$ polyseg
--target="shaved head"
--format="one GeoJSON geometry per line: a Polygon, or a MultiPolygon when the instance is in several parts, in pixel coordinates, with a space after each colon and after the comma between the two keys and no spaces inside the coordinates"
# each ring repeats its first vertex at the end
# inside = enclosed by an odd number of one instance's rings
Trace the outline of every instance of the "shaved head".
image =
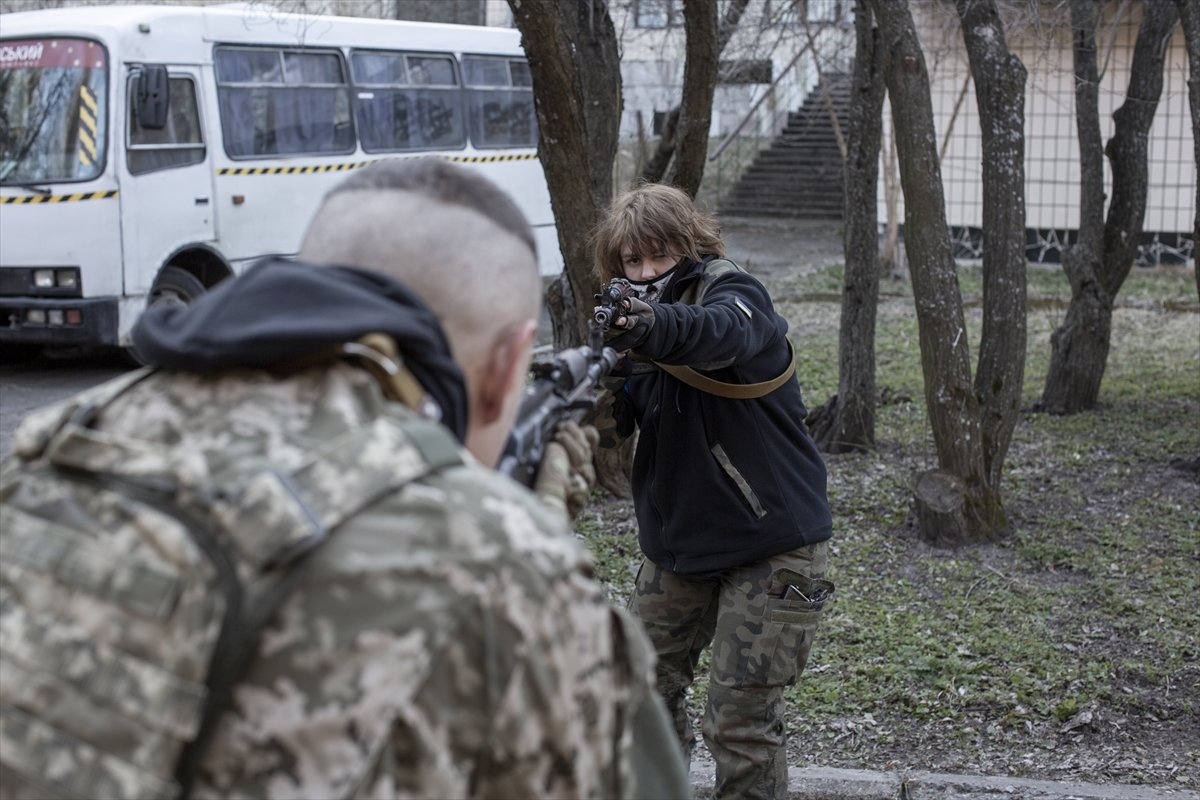
{"type": "Polygon", "coordinates": [[[540,316],[542,286],[536,260],[532,230],[513,200],[477,173],[435,158],[378,161],[352,176],[327,194],[306,233],[299,257],[306,262],[372,269],[400,280],[416,292],[438,317],[449,339],[455,358],[469,371],[481,364],[498,335],[511,327],[540,316]]]}

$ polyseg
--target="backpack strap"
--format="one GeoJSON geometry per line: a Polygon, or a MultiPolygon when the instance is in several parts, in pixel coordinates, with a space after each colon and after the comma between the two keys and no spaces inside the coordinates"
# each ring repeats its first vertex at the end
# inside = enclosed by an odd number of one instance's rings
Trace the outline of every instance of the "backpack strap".
{"type": "MultiPolygon", "coordinates": [[[[751,384],[734,384],[713,379],[685,365],[672,365],[654,361],[655,365],[691,387],[710,394],[729,399],[753,399],[764,396],[776,390],[790,379],[795,372],[796,366],[795,354],[790,340],[786,340],[788,345],[790,358],[788,366],[776,377],[767,381],[751,384]]],[[[681,297],[681,303],[700,305],[708,290],[717,279],[733,272],[745,272],[737,263],[724,259],[716,259],[706,263],[700,278],[687,288],[681,297]]]]}
{"type": "Polygon", "coordinates": [[[692,283],[682,294],[680,302],[687,304],[700,305],[706,293],[714,282],[721,277],[734,272],[746,272],[741,266],[728,259],[715,259],[706,263],[699,279],[692,283]]]}

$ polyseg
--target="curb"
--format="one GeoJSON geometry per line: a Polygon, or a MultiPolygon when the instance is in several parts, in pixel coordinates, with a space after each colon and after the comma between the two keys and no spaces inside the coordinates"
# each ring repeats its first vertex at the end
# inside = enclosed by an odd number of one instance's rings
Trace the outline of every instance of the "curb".
{"type": "MultiPolygon", "coordinates": [[[[921,771],[879,772],[865,770],[808,767],[789,769],[789,800],[1001,800],[1147,800],[1200,800],[1200,793],[1188,790],[1125,784],[1096,784],[1073,781],[1057,781],[1021,778],[930,773],[921,771]]],[[[695,799],[704,800],[712,797],[714,770],[711,764],[692,765],[691,774],[695,799]]]]}

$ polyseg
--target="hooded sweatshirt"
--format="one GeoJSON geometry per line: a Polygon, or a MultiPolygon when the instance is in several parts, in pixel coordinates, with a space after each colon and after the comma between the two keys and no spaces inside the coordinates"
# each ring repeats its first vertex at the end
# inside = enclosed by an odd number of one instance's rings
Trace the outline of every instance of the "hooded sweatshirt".
{"type": "Polygon", "coordinates": [[[310,358],[371,333],[385,333],[394,339],[404,364],[441,409],[441,421],[461,442],[466,434],[467,403],[464,376],[452,357],[448,341],[435,315],[414,292],[397,280],[373,271],[341,266],[316,266],[279,258],[268,258],[254,264],[240,276],[223,282],[188,305],[164,302],[148,307],[133,330],[133,343],[140,358],[148,365],[174,371],[209,374],[240,367],[267,368],[310,358]]]}

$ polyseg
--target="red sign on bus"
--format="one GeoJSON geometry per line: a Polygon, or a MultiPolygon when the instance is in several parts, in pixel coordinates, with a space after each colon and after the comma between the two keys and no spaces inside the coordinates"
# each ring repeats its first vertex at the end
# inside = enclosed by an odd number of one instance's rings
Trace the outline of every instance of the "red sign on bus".
{"type": "Polygon", "coordinates": [[[104,68],[106,64],[105,49],[98,43],[90,40],[70,38],[6,40],[0,42],[0,70],[15,69],[79,68],[83,69],[104,68]]]}

